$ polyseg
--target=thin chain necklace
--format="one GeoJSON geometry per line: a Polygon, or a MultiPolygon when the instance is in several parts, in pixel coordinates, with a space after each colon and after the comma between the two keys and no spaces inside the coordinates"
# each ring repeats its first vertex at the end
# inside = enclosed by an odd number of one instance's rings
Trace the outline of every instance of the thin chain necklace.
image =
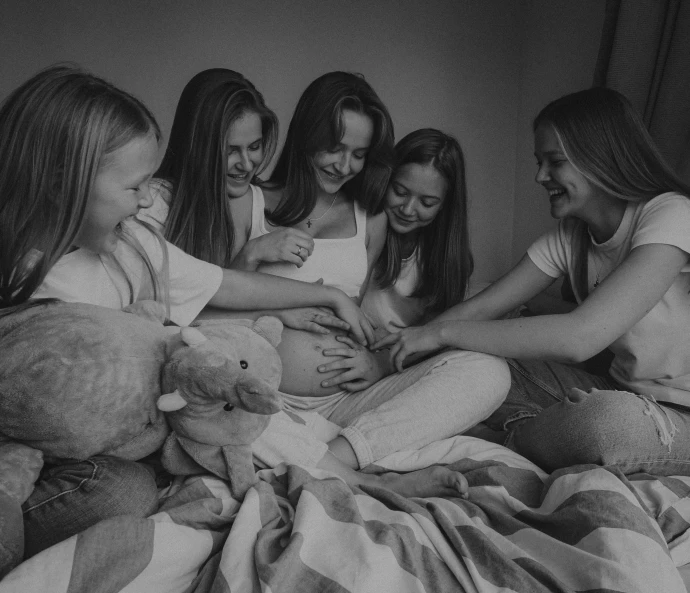
{"type": "Polygon", "coordinates": [[[312,221],[317,221],[324,217],[332,208],[338,196],[338,194],[336,193],[331,204],[327,210],[320,216],[315,218],[311,217],[307,217],[307,227],[311,229],[312,223],[312,221]]]}

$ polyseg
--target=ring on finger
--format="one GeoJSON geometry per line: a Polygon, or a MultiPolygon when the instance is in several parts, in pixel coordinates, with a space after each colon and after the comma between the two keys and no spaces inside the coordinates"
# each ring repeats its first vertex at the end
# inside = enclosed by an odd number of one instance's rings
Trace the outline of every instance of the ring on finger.
{"type": "Polygon", "coordinates": [[[302,255],[302,251],[304,248],[300,246],[298,249],[297,255],[301,257],[302,255]]]}

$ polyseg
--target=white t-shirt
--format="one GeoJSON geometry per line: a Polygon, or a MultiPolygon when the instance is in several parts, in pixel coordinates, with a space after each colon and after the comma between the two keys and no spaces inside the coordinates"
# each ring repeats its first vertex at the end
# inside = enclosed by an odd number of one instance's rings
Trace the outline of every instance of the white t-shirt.
{"type": "MultiPolygon", "coordinates": [[[[608,347],[615,355],[609,373],[614,379],[634,392],[653,396],[658,400],[690,405],[690,265],[686,265],[660,301],[637,323],[608,347]]],[[[592,292],[597,275],[601,281],[624,260],[633,248],[647,244],[666,244],[676,246],[690,255],[690,199],[675,193],[666,193],[646,202],[629,202],[618,230],[608,241],[598,244],[593,239],[588,261],[588,288],[592,292]]],[[[574,269],[572,252],[574,221],[566,219],[559,223],[558,229],[544,235],[528,249],[529,258],[545,273],[555,278],[569,273],[572,283],[574,269]]]]}
{"type": "MultiPolygon", "coordinates": [[[[79,249],[65,255],[54,265],[39,288],[34,294],[34,298],[56,298],[70,302],[81,302],[119,309],[133,302],[153,298],[153,285],[144,261],[138,253],[121,240],[114,254],[123,270],[109,256],[105,256],[83,249],[79,249]],[[131,294],[123,269],[132,283],[131,294]]],[[[220,286],[223,274],[221,268],[194,258],[166,241],[168,254],[170,317],[178,325],[189,325],[215,294],[220,286]]],[[[164,253],[160,241],[149,230],[134,222],[126,222],[148,255],[158,276],[163,278],[164,253]]]]}

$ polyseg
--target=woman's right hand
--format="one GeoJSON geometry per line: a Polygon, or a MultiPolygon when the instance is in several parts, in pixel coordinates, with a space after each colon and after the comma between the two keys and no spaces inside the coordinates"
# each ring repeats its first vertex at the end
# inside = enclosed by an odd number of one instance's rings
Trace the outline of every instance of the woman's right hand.
{"type": "Polygon", "coordinates": [[[360,391],[366,389],[392,372],[386,362],[363,346],[357,343],[348,336],[336,336],[336,340],[345,345],[339,348],[327,348],[322,351],[323,356],[340,357],[340,360],[324,364],[317,367],[318,372],[323,373],[340,370],[341,374],[321,382],[323,388],[338,385],[342,389],[352,392],[360,391]]]}
{"type": "Polygon", "coordinates": [[[398,332],[392,333],[371,345],[372,350],[390,349],[390,363],[401,373],[405,359],[414,354],[428,354],[442,349],[445,345],[441,339],[441,333],[442,323],[431,323],[424,326],[412,326],[402,329],[398,332]]]}
{"type": "Polygon", "coordinates": [[[273,263],[280,262],[292,263],[300,268],[312,253],[314,248],[314,239],[303,231],[294,228],[284,227],[248,241],[237,255],[236,259],[245,263],[243,269],[253,271],[263,262],[273,263]]]}
{"type": "Polygon", "coordinates": [[[332,287],[334,298],[331,307],[339,318],[349,324],[351,332],[359,343],[366,345],[374,342],[375,339],[373,327],[369,321],[356,303],[342,291],[332,287]]]}

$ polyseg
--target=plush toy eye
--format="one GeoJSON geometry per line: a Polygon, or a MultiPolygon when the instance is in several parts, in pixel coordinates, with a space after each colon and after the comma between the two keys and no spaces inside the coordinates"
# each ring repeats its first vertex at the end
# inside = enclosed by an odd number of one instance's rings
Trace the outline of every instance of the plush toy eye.
{"type": "Polygon", "coordinates": [[[233,410],[234,408],[235,407],[228,403],[226,403],[223,408],[224,410],[229,412],[233,410]]]}
{"type": "Polygon", "coordinates": [[[240,363],[240,365],[242,369],[246,369],[248,368],[248,364],[247,361],[243,360],[241,360],[240,363]]]}

